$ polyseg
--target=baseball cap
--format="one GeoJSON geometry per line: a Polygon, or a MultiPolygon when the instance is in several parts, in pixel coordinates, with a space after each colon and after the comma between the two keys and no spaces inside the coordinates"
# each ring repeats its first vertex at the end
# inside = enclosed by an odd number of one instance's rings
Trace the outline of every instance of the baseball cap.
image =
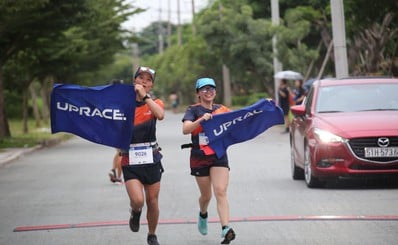
{"type": "Polygon", "coordinates": [[[139,66],[134,76],[134,78],[138,77],[141,73],[145,72],[149,74],[151,77],[153,82],[155,79],[155,70],[151,69],[152,68],[148,67],[139,66]]]}
{"type": "Polygon", "coordinates": [[[216,87],[216,85],[215,81],[211,78],[201,78],[196,81],[196,88],[197,90],[205,86],[209,86],[216,87]]]}

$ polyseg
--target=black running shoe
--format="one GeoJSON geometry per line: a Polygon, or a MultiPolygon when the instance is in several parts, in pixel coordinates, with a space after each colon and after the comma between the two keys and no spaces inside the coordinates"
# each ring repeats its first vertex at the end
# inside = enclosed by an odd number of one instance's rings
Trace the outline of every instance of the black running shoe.
{"type": "Polygon", "coordinates": [[[160,245],[157,239],[157,236],[154,234],[148,234],[147,239],[147,241],[148,245],[160,245]]]}
{"type": "Polygon", "coordinates": [[[137,212],[136,212],[132,210],[131,213],[130,220],[129,218],[129,223],[130,229],[134,232],[138,232],[139,230],[140,225],[140,221],[141,211],[137,212]]]}
{"type": "Polygon", "coordinates": [[[114,183],[115,183],[116,179],[116,173],[115,169],[112,169],[108,174],[111,182],[114,183]]]}
{"type": "Polygon", "coordinates": [[[230,244],[231,241],[235,239],[236,235],[233,229],[229,227],[224,228],[221,235],[223,240],[222,239],[221,244],[230,244]]]}

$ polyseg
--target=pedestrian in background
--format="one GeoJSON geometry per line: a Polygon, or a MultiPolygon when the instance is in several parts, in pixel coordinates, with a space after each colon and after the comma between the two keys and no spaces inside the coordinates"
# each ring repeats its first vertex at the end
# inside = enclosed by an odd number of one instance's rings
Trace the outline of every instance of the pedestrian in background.
{"type": "Polygon", "coordinates": [[[303,101],[306,95],[306,91],[303,86],[303,80],[299,79],[297,80],[295,80],[295,88],[293,90],[293,100],[295,105],[300,105],[303,101]]]}
{"type": "Polygon", "coordinates": [[[287,80],[285,79],[281,79],[280,82],[278,90],[278,101],[279,107],[283,110],[284,114],[285,125],[285,129],[284,133],[288,133],[289,131],[290,122],[289,119],[290,105],[290,101],[291,97],[290,88],[288,87],[287,80]]]}
{"type": "Polygon", "coordinates": [[[154,84],[155,76],[155,71],[148,67],[139,67],[134,76],[134,86],[136,93],[136,105],[134,123],[134,132],[130,149],[122,149],[122,168],[126,189],[130,200],[131,212],[129,223],[130,229],[134,232],[138,232],[140,227],[140,217],[145,201],[147,206],[147,214],[148,228],[147,243],[150,245],[159,245],[156,234],[155,234],[159,218],[159,207],[158,202],[161,177],[164,170],[161,163],[162,156],[157,142],[156,133],[156,121],[164,119],[164,103],[159,99],[153,98],[150,94],[154,84]]]}
{"type": "Polygon", "coordinates": [[[179,99],[177,94],[174,90],[169,96],[169,102],[171,106],[173,113],[177,113],[179,103],[179,99]]]}
{"type": "Polygon", "coordinates": [[[207,235],[208,231],[208,206],[212,196],[212,191],[214,191],[214,195],[216,199],[218,215],[221,223],[221,235],[222,239],[221,244],[228,244],[235,239],[235,232],[229,225],[229,204],[227,196],[227,191],[229,180],[229,167],[227,155],[218,158],[212,149],[207,145],[208,140],[200,124],[203,121],[211,120],[213,114],[228,112],[228,108],[222,105],[214,103],[216,92],[216,85],[214,80],[210,78],[199,78],[196,83],[196,93],[200,102],[188,107],[183,118],[183,134],[191,134],[192,146],[190,157],[190,161],[191,175],[195,176],[196,181],[200,191],[199,204],[199,209],[198,226],[199,232],[203,235],[207,235]]]}

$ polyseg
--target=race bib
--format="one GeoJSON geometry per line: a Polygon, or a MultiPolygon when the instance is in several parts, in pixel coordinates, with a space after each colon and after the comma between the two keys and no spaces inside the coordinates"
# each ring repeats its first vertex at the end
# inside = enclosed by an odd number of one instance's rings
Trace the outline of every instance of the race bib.
{"type": "Polygon", "coordinates": [[[134,145],[130,147],[129,152],[129,164],[131,165],[150,164],[154,162],[153,159],[153,151],[151,146],[134,146],[134,145]]]}
{"type": "Polygon", "coordinates": [[[206,133],[201,132],[203,133],[199,133],[199,145],[208,145],[209,141],[208,137],[204,134],[206,133]]]}

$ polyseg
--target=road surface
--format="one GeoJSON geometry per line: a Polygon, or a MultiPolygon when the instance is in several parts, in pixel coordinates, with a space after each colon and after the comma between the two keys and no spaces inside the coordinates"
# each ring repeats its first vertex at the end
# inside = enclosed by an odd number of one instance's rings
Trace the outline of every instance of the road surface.
{"type": "MultiPolygon", "coordinates": [[[[228,150],[231,169],[229,196],[231,211],[231,225],[238,235],[232,244],[284,244],[398,244],[398,185],[351,181],[329,185],[328,189],[308,189],[303,181],[293,181],[290,176],[288,134],[281,134],[283,127],[276,126],[252,140],[232,146],[228,150]]],[[[5,165],[0,168],[0,244],[34,244],[46,245],[60,244],[146,244],[147,225],[144,223],[139,233],[132,233],[128,228],[129,209],[127,196],[124,186],[110,183],[107,174],[111,166],[114,149],[96,144],[75,137],[70,140],[53,147],[36,151],[5,165]]],[[[194,178],[189,175],[189,149],[181,150],[179,145],[189,142],[189,136],[183,136],[181,132],[181,122],[182,114],[174,114],[167,112],[165,120],[158,123],[158,140],[163,150],[165,172],[163,176],[160,198],[160,222],[157,232],[160,243],[172,245],[188,244],[192,245],[219,244],[221,228],[217,220],[214,198],[209,208],[209,233],[206,237],[199,234],[195,222],[198,212],[198,191],[194,178]]],[[[145,222],[145,209],[141,221],[145,222]]]]}

